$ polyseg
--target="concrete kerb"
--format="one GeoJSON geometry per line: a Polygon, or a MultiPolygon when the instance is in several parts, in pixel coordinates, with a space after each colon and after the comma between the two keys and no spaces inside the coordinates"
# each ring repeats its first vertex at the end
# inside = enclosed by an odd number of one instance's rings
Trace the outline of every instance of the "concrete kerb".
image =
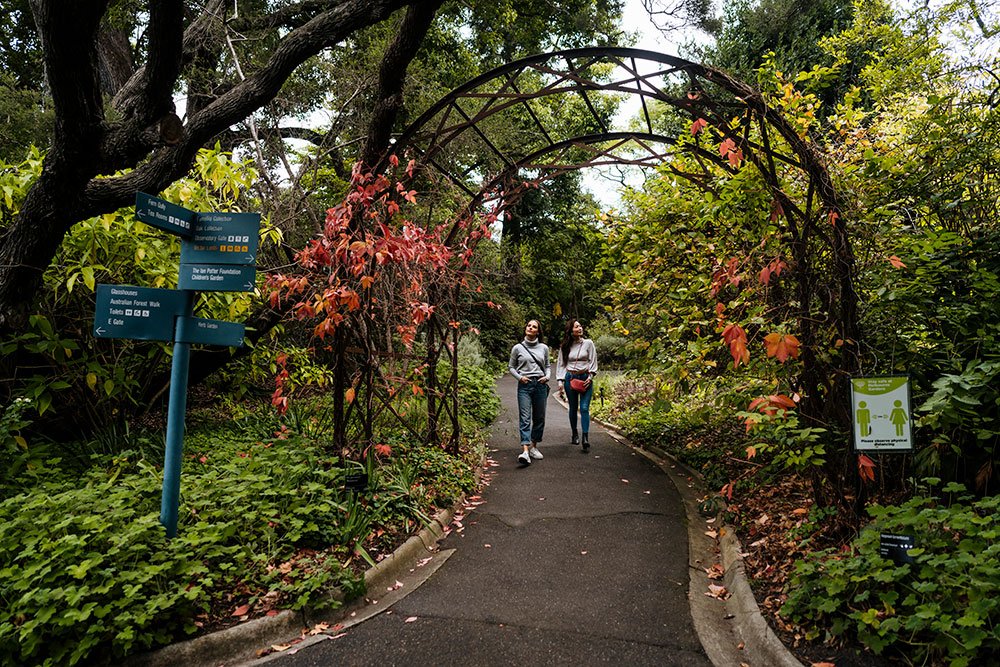
{"type": "MultiPolygon", "coordinates": [[[[717,665],[734,665],[745,664],[784,667],[804,667],[778,638],[763,617],[748,581],[742,556],[742,547],[733,528],[727,525],[718,525],[717,539],[709,538],[706,519],[699,511],[699,502],[708,494],[701,474],[682,463],[665,451],[653,452],[637,447],[613,424],[595,419],[618,441],[653,462],[667,474],[684,502],[689,538],[689,563],[690,585],[689,595],[692,617],[699,639],[713,663],[717,665]],[[725,614],[719,614],[718,600],[708,594],[710,581],[707,570],[718,553],[724,573],[723,583],[730,596],[724,600],[725,614]]],[[[556,394],[556,401],[567,408],[566,402],[556,394]]]]}
{"type": "MultiPolygon", "coordinates": [[[[285,610],[273,616],[256,619],[193,639],[176,643],[151,652],[129,657],[124,664],[130,667],[165,667],[179,665],[190,667],[216,667],[222,664],[237,664],[251,661],[258,657],[258,651],[300,635],[303,630],[322,620],[327,620],[337,612],[317,612],[311,609],[299,611],[285,610]]],[[[431,522],[392,553],[365,573],[366,590],[378,590],[393,580],[420,557],[432,552],[464,500],[460,500],[454,507],[440,511],[431,522]]],[[[335,600],[342,601],[345,595],[338,590],[330,594],[335,600]]]]}

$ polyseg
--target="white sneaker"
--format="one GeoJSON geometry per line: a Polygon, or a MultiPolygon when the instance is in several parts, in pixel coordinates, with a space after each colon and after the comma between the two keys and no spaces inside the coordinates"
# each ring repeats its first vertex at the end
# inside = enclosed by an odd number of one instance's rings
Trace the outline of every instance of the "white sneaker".
{"type": "Polygon", "coordinates": [[[529,449],[529,453],[530,457],[534,459],[539,460],[544,458],[543,454],[538,450],[538,448],[533,446],[529,449]]]}
{"type": "Polygon", "coordinates": [[[530,465],[531,459],[527,451],[523,451],[518,457],[518,462],[523,466],[530,465]]]}

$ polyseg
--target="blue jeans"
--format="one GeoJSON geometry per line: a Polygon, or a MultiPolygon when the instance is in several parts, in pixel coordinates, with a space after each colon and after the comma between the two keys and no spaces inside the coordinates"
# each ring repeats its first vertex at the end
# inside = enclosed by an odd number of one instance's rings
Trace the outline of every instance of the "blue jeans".
{"type": "Polygon", "coordinates": [[[518,382],[517,394],[520,442],[525,445],[542,441],[545,423],[546,403],[549,391],[548,384],[540,382],[536,379],[531,379],[525,383],[518,382]]]}
{"type": "Polygon", "coordinates": [[[590,405],[594,389],[592,382],[585,392],[578,392],[571,387],[570,380],[574,378],[579,379],[586,379],[590,377],[589,373],[573,374],[566,372],[563,385],[569,408],[569,419],[572,431],[576,433],[577,414],[579,404],[580,420],[583,434],[588,434],[590,422],[590,405]]]}

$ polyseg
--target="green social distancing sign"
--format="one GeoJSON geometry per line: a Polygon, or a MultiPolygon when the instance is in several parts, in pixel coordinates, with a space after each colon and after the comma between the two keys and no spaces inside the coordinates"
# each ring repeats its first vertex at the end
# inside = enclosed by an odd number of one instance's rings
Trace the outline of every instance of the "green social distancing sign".
{"type": "Polygon", "coordinates": [[[853,428],[855,447],[857,451],[913,451],[912,438],[909,377],[904,376],[854,377],[851,382],[853,428]]]}

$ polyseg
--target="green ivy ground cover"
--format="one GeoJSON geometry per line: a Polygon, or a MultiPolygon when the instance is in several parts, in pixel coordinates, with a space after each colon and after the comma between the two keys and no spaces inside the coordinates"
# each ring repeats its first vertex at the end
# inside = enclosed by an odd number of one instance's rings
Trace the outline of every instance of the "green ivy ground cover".
{"type": "MultiPolygon", "coordinates": [[[[269,609],[338,604],[327,594],[337,587],[350,597],[362,591],[365,548],[392,548],[375,540],[375,535],[402,537],[437,508],[447,506],[475,488],[474,455],[450,456],[440,447],[418,445],[396,436],[365,462],[371,477],[367,491],[357,494],[344,490],[345,476],[364,464],[339,460],[315,440],[283,429],[279,438],[258,441],[246,434],[274,424],[266,415],[255,428],[245,428],[248,419],[231,419],[224,425],[195,417],[196,428],[186,438],[178,538],[167,541],[158,520],[162,477],[159,465],[132,451],[95,458],[95,466],[79,474],[52,473],[47,482],[26,484],[22,492],[0,495],[0,665],[113,663],[123,656],[183,639],[223,621],[234,622],[234,610],[246,606],[246,615],[260,615],[269,609]]],[[[480,424],[496,415],[498,400],[490,390],[493,379],[485,373],[466,402],[480,424]]]]}

